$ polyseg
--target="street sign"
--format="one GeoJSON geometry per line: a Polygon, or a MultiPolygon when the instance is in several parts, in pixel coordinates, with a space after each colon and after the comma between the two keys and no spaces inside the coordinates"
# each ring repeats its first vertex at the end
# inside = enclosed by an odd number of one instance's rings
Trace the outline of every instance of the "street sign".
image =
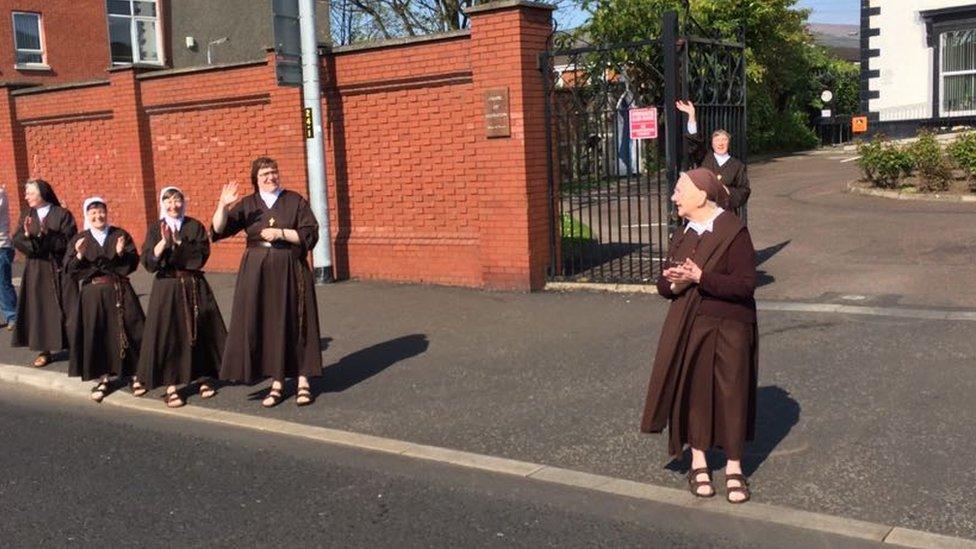
{"type": "Polygon", "coordinates": [[[303,109],[303,118],[304,134],[306,139],[310,139],[314,137],[313,113],[312,108],[308,107],[303,109]]]}
{"type": "Polygon", "coordinates": [[[868,128],[868,118],[865,116],[856,116],[851,118],[852,130],[853,133],[863,133],[867,132],[868,128]]]}
{"type": "Polygon", "coordinates": [[[276,56],[276,78],[279,86],[302,86],[301,57],[301,39],[299,17],[298,0],[272,0],[272,5],[274,36],[274,49],[276,56]]]}
{"type": "Polygon", "coordinates": [[[832,111],[829,109],[822,109],[821,112],[821,116],[824,118],[830,118],[832,115],[832,111]]]}
{"type": "Polygon", "coordinates": [[[634,140],[647,139],[656,139],[658,135],[657,107],[648,107],[646,108],[631,108],[629,111],[629,121],[630,139],[634,140]]]}

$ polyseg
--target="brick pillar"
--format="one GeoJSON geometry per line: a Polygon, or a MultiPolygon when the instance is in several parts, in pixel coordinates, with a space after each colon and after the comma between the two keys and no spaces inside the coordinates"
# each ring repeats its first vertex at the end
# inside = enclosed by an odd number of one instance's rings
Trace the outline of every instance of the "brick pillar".
{"type": "Polygon", "coordinates": [[[11,93],[12,89],[8,87],[0,87],[0,184],[6,184],[9,207],[9,217],[11,221],[11,234],[15,229],[15,225],[20,216],[23,192],[23,184],[28,178],[25,158],[26,150],[24,142],[23,129],[17,121],[15,100],[11,93]]]}
{"type": "Polygon", "coordinates": [[[510,137],[487,137],[483,116],[476,123],[476,169],[479,185],[479,220],[483,285],[488,288],[525,290],[540,289],[544,284],[549,255],[545,128],[543,79],[538,67],[539,54],[546,50],[552,29],[551,17],[554,6],[520,0],[503,0],[475,5],[467,10],[471,20],[471,52],[473,79],[480,111],[484,112],[484,93],[490,90],[508,90],[510,137]]]}
{"type": "Polygon", "coordinates": [[[158,211],[152,157],[152,148],[148,117],[142,109],[140,83],[136,76],[139,69],[134,67],[109,68],[110,90],[113,108],[113,130],[115,134],[116,164],[113,174],[115,181],[103,181],[97,186],[100,192],[111,193],[110,216],[113,221],[130,232],[140,246],[149,222],[157,219],[158,211]],[[113,204],[126,206],[112,208],[113,204]]]}

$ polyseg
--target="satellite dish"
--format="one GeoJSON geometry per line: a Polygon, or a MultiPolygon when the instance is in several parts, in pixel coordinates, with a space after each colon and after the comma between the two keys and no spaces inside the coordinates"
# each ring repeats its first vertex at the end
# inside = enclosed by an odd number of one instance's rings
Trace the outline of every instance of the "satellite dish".
{"type": "Polygon", "coordinates": [[[825,103],[826,103],[830,102],[833,98],[833,93],[829,90],[824,90],[821,94],[821,100],[825,103]]]}

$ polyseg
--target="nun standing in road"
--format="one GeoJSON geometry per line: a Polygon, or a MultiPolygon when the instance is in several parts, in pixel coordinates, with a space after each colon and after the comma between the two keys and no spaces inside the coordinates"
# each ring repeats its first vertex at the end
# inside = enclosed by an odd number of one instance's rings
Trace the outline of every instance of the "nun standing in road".
{"type": "Polygon", "coordinates": [[[76,223],[70,211],[62,207],[51,185],[39,179],[26,182],[24,198],[28,207],[22,214],[12,241],[15,248],[26,256],[26,261],[20,286],[16,317],[12,338],[12,347],[28,347],[41,353],[32,362],[33,367],[42,367],[51,362],[53,353],[68,347],[68,330],[66,322],[77,296],[77,288],[63,272],[62,263],[69,242],[77,233],[76,223]]]}
{"type": "Polygon", "coordinates": [[[745,442],[754,438],[758,361],[758,337],[754,292],[756,284],[755,251],[748,231],[739,218],[717,205],[726,192],[711,170],[700,168],[681,174],[672,197],[679,216],[686,221],[685,227],[676,231],[669,246],[668,264],[657,280],[659,294],[671,301],[654,360],[641,427],[642,432],[661,432],[666,425],[669,433],[669,455],[677,459],[688,445],[691,449],[692,463],[688,478],[690,492],[699,497],[710,497],[715,494],[706,457],[707,449],[723,450],[727,458],[725,476],[727,499],[730,503],[745,503],[751,496],[741,465],[745,442]]]}
{"type": "Polygon", "coordinates": [[[108,224],[108,206],[104,199],[96,196],[85,199],[82,210],[85,220],[85,230],[75,236],[69,244],[64,261],[64,267],[75,283],[80,285],[80,294],[72,313],[69,376],[80,376],[84,380],[99,379],[91,394],[92,401],[99,402],[110,392],[110,375],[124,381],[132,378],[132,395],[143,396],[147,390],[134,377],[139,354],[144,318],[143,310],[127,276],[138,266],[139,256],[130,234],[121,228],[108,224]]]}
{"type": "Polygon", "coordinates": [[[141,346],[137,379],[149,388],[166,385],[165,401],[168,407],[175,408],[185,405],[184,396],[179,394],[176,386],[198,382],[197,393],[206,400],[217,394],[209,380],[217,377],[227,333],[225,325],[212,291],[202,271],[210,255],[210,242],[206,227],[197,220],[186,216],[187,198],[178,187],[166,187],[161,192],[159,222],[149,225],[141,256],[142,264],[147,271],[155,274],[141,346]]]}

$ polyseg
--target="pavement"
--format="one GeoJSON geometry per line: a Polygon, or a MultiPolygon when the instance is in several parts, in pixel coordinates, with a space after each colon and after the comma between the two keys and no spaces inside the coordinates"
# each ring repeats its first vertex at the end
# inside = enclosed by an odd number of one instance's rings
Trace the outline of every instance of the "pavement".
{"type": "MultiPolygon", "coordinates": [[[[844,194],[845,177],[857,175],[842,155],[818,153],[772,160],[750,167],[754,190],[749,222],[765,275],[760,290],[760,372],[758,440],[749,446],[745,465],[753,481],[755,503],[976,540],[975,470],[965,459],[976,452],[976,412],[969,397],[976,391],[974,323],[973,226],[964,224],[969,206],[907,203],[844,194]]],[[[269,412],[258,405],[266,386],[225,386],[214,401],[189,400],[195,406],[517,460],[682,490],[684,463],[669,463],[664,437],[638,434],[637,427],[652,356],[667,304],[654,295],[577,292],[509,293],[369,282],[344,282],[318,288],[325,376],[315,382],[316,404],[298,409],[291,398],[269,412]]],[[[227,319],[234,278],[228,275],[208,275],[227,319]]],[[[8,347],[9,339],[0,339],[0,362],[26,365],[34,353],[8,347]]],[[[141,273],[133,282],[146,300],[150,279],[141,273]]],[[[124,389],[106,400],[133,399],[124,389]]],[[[44,370],[65,371],[62,360],[44,370]]]]}

